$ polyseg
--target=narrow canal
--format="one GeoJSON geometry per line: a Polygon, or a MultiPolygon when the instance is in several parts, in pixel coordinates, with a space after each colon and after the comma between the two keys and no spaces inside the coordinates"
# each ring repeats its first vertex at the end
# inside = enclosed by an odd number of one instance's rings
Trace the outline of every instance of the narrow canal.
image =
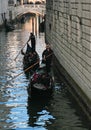
{"type": "MultiPolygon", "coordinates": [[[[23,65],[22,60],[23,56],[21,55],[20,51],[25,44],[28,39],[29,35],[29,34],[32,30],[32,22],[31,24],[32,19],[30,18],[31,19],[24,24],[21,24],[17,25],[15,30],[11,32],[6,33],[5,30],[0,31],[0,130],[7,130],[5,129],[12,130],[91,130],[91,126],[89,121],[86,118],[84,114],[68,91],[66,86],[65,85],[57,76],[58,75],[54,75],[55,83],[55,89],[52,97],[48,100],[35,101],[33,102],[30,100],[28,100],[28,96],[27,89],[29,83],[29,79],[26,76],[23,70],[23,65]]],[[[36,48],[39,54],[41,60],[41,56],[42,52],[45,48],[44,32],[39,34],[37,29],[36,36],[36,48]]],[[[24,51],[26,48],[25,46],[24,51]]]]}

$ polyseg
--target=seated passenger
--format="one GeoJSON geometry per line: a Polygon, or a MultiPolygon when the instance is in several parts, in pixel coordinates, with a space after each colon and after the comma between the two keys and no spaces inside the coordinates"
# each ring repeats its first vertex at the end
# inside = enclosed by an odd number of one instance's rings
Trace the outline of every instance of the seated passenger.
{"type": "Polygon", "coordinates": [[[44,73],[46,74],[43,74],[41,80],[42,84],[46,87],[49,87],[50,85],[50,75],[48,73],[44,73]]]}

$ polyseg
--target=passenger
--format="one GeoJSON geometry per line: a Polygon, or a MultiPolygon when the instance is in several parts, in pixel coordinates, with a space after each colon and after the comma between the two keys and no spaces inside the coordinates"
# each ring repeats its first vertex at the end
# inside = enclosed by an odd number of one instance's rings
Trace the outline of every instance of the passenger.
{"type": "Polygon", "coordinates": [[[50,75],[47,73],[46,73],[42,75],[41,80],[42,83],[47,89],[50,85],[50,75]]]}
{"type": "Polygon", "coordinates": [[[32,64],[34,65],[33,68],[34,72],[39,66],[39,58],[36,52],[35,51],[31,54],[33,54],[32,59],[32,64]]]}
{"type": "Polygon", "coordinates": [[[32,60],[33,56],[32,52],[29,52],[27,56],[27,61],[28,59],[29,63],[31,63],[33,59],[32,60]]]}
{"type": "Polygon", "coordinates": [[[33,61],[36,62],[37,60],[37,54],[34,50],[33,55],[33,61]]]}
{"type": "Polygon", "coordinates": [[[43,51],[42,56],[42,63],[45,63],[46,65],[46,71],[49,72],[50,72],[51,65],[53,52],[51,48],[50,49],[50,45],[46,45],[46,49],[43,51]]]}
{"type": "Polygon", "coordinates": [[[33,76],[33,82],[32,80],[33,83],[38,82],[39,77],[40,75],[39,74],[35,72],[33,76]]]}

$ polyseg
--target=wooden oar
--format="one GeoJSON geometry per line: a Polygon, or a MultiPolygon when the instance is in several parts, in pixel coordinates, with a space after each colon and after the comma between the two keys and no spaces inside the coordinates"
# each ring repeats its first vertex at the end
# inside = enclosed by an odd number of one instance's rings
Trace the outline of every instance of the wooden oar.
{"type": "Polygon", "coordinates": [[[10,69],[4,69],[5,71],[9,71],[13,69],[22,67],[22,64],[21,66],[9,68],[10,69]]]}
{"type": "MultiPolygon", "coordinates": [[[[37,61],[37,62],[30,66],[26,69],[24,71],[26,72],[30,69],[34,67],[35,65],[39,63],[39,61],[37,61]]],[[[19,73],[19,74],[15,76],[11,79],[6,82],[6,84],[19,76],[25,72],[23,72],[19,73]]],[[[46,58],[53,54],[52,52],[51,54],[49,54],[46,58]]],[[[42,61],[41,59],[40,61],[42,61]]]]}
{"type": "Polygon", "coordinates": [[[14,60],[16,61],[17,58],[21,52],[21,50],[25,47],[27,43],[23,46],[23,47],[19,52],[15,58],[14,60]]]}
{"type": "MultiPolygon", "coordinates": [[[[24,71],[26,72],[27,71],[32,68],[37,64],[40,62],[38,60],[37,62],[26,69],[24,71]]],[[[19,74],[15,76],[11,79],[6,82],[6,84],[19,76],[25,72],[21,72],[20,74],[19,72],[19,74]]]]}

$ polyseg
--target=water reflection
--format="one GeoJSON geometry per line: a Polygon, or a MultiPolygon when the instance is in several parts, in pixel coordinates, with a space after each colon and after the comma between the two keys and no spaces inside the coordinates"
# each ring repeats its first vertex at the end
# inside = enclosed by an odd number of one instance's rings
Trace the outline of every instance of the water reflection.
{"type": "MultiPolygon", "coordinates": [[[[52,97],[50,99],[46,100],[42,99],[42,100],[33,101],[28,98],[27,88],[29,83],[29,80],[23,70],[23,66],[22,61],[23,56],[20,53],[15,62],[15,60],[14,60],[17,55],[28,39],[29,35],[30,32],[33,31],[31,27],[32,27],[32,20],[30,17],[30,20],[24,24],[22,25],[18,25],[16,30],[12,31],[14,32],[5,33],[5,31],[0,32],[0,129],[3,130],[9,129],[10,130],[40,130],[90,130],[90,126],[89,122],[84,119],[86,119],[83,115],[83,114],[80,115],[81,111],[70,95],[69,96],[67,88],[64,82],[59,80],[56,73],[55,78],[55,90],[52,97]]],[[[45,37],[44,33],[39,34],[37,28],[36,29],[36,40],[37,44],[36,45],[37,51],[39,54],[41,60],[41,56],[42,52],[45,48],[45,42],[44,37],[45,37]]],[[[37,19],[37,20],[39,19],[35,18],[34,21],[37,19]]],[[[25,46],[24,51],[26,48],[25,46]]]]}
{"type": "Polygon", "coordinates": [[[40,126],[44,127],[48,125],[49,124],[51,124],[50,120],[52,119],[53,121],[54,118],[50,113],[48,110],[49,105],[52,105],[50,103],[50,99],[45,100],[43,99],[39,100],[35,100],[31,101],[32,100],[28,99],[28,108],[27,106],[28,110],[29,118],[29,123],[28,121],[29,126],[38,127],[36,126],[40,127],[38,126],[42,127],[40,126]]]}

